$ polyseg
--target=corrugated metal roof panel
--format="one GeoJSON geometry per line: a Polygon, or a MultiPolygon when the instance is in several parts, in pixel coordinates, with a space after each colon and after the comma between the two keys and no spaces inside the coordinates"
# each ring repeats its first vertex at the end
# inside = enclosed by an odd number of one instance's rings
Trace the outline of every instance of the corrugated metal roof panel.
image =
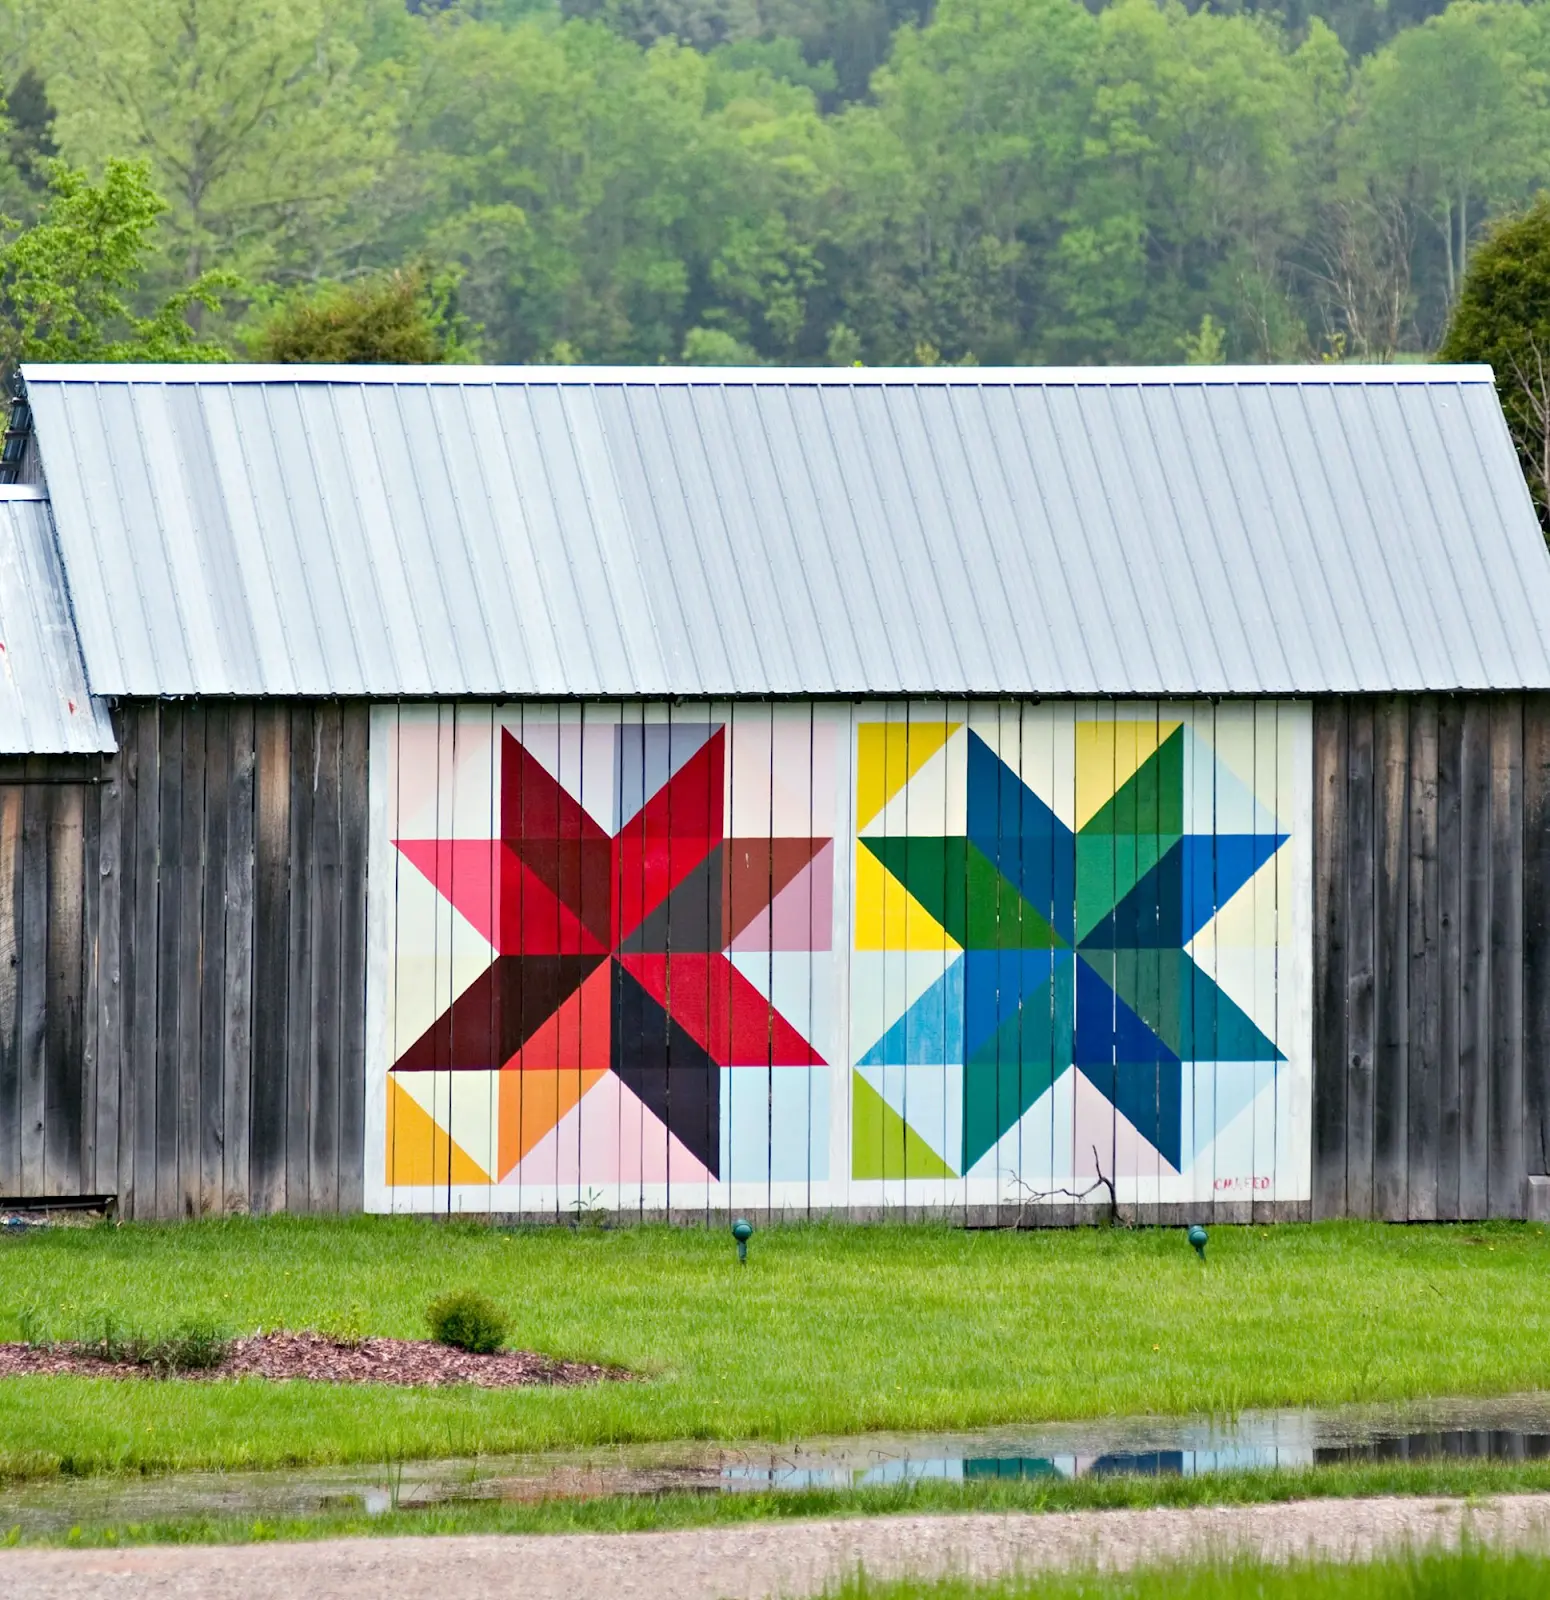
{"type": "Polygon", "coordinates": [[[1550,687],[1550,564],[1486,368],[1272,368],[1004,371],[30,367],[26,371],[90,682],[102,694],[511,696],[809,694],[1255,694],[1550,687]]]}
{"type": "Polygon", "coordinates": [[[46,501],[39,491],[0,489],[0,754],[96,754],[117,749],[107,706],[91,696],[75,634],[46,501]]]}

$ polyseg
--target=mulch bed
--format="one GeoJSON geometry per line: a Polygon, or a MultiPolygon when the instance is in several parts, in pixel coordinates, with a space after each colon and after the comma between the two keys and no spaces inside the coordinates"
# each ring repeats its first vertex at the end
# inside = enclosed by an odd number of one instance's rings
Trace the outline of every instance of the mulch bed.
{"type": "MultiPolygon", "coordinates": [[[[558,1361],[530,1351],[505,1351],[488,1356],[469,1353],[426,1341],[374,1337],[349,1345],[318,1333],[278,1331],[235,1340],[224,1362],[206,1371],[179,1372],[177,1378],[211,1381],[248,1377],[271,1379],[417,1386],[473,1385],[489,1388],[578,1385],[604,1380],[629,1380],[634,1374],[596,1364],[558,1361]]],[[[25,1375],[73,1375],[138,1379],[157,1375],[149,1367],[106,1360],[87,1346],[65,1345],[43,1348],[22,1343],[0,1343],[0,1378],[25,1375]]]]}

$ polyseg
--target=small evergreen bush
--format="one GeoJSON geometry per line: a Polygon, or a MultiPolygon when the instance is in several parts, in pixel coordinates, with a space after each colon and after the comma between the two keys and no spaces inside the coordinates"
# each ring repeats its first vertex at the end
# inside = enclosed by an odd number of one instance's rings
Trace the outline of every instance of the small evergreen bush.
{"type": "Polygon", "coordinates": [[[476,1291],[460,1289],[434,1300],[427,1310],[427,1321],[433,1338],[436,1342],[472,1353],[489,1354],[496,1352],[504,1342],[508,1329],[508,1319],[491,1300],[476,1291]]]}

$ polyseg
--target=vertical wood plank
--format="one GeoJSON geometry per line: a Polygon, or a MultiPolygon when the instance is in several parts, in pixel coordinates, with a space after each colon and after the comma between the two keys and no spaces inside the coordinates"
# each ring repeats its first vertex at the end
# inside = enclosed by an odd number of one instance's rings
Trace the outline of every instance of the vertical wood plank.
{"type": "Polygon", "coordinates": [[[44,1118],[44,1167],[42,1192],[55,1197],[82,1193],[83,1116],[84,896],[84,824],[85,790],[80,784],[38,785],[45,825],[46,923],[45,1005],[43,1022],[44,1118]]]}
{"type": "Polygon", "coordinates": [[[1438,804],[1437,808],[1439,932],[1436,986],[1439,1004],[1438,1091],[1437,1214],[1440,1219],[1456,1219],[1460,1216],[1461,1096],[1460,1065],[1462,813],[1463,702],[1455,695],[1443,698],[1438,711],[1438,804]]]}
{"type": "Polygon", "coordinates": [[[22,1192],[21,1163],[21,961],[24,912],[24,880],[21,855],[24,791],[20,785],[0,786],[0,1194],[17,1195],[22,1192]]]}
{"type": "Polygon", "coordinates": [[[1523,1062],[1523,718],[1521,697],[1501,694],[1491,700],[1490,1087],[1488,1117],[1488,1213],[1496,1217],[1521,1217],[1524,1213],[1523,1062]]]}
{"type": "Polygon", "coordinates": [[[327,702],[316,709],[314,725],[316,748],[311,868],[306,877],[306,909],[311,945],[310,1024],[306,1031],[309,1058],[310,1160],[309,1206],[315,1211],[336,1213],[339,1203],[339,1128],[341,987],[341,842],[340,821],[342,718],[338,702],[327,702]]]}
{"type": "Polygon", "coordinates": [[[176,982],[177,1146],[177,1197],[180,1213],[188,1218],[201,1214],[202,1193],[201,1024],[205,954],[202,920],[206,840],[205,788],[207,704],[192,700],[182,710],[180,853],[177,863],[175,896],[179,933],[179,963],[176,982]]]}
{"type": "Polygon", "coordinates": [[[359,1211],[364,1203],[366,1014],[369,799],[368,795],[370,708],[365,702],[345,707],[342,726],[341,847],[341,1018],[339,1120],[339,1209],[347,1213],[359,1211]]]}
{"type": "Polygon", "coordinates": [[[1407,1213],[1408,1165],[1408,885],[1408,828],[1409,706],[1403,695],[1384,698],[1375,708],[1375,896],[1374,963],[1373,1204],[1375,1216],[1402,1221],[1407,1213]]]}
{"type": "Polygon", "coordinates": [[[99,943],[101,887],[99,868],[102,783],[84,783],[81,788],[83,823],[81,878],[82,1039],[80,1065],[82,1099],[79,1192],[96,1194],[113,1192],[98,1181],[99,1165],[98,1141],[100,1080],[98,1042],[99,943]]]}
{"type": "Polygon", "coordinates": [[[255,902],[253,945],[253,1030],[251,1108],[250,1178],[253,1210],[266,1213],[285,1208],[286,1200],[286,1029],[288,1008],[291,773],[290,712],[284,704],[262,703],[255,710],[256,766],[255,902]]]}
{"type": "Polygon", "coordinates": [[[122,755],[116,755],[106,760],[104,778],[97,795],[98,839],[95,867],[97,883],[95,918],[88,935],[94,938],[96,1079],[96,1174],[93,1187],[99,1193],[119,1195],[121,1180],[119,1161],[122,1123],[120,1081],[122,1062],[122,976],[120,958],[121,878],[123,803],[122,755]]]}
{"type": "Polygon", "coordinates": [[[1464,701],[1461,749],[1460,840],[1461,877],[1460,888],[1459,1076],[1460,1116],[1459,1216],[1472,1219],[1486,1216],[1488,1204],[1490,1021],[1491,846],[1491,749],[1489,700],[1472,696],[1464,701]]]}
{"type": "Polygon", "coordinates": [[[1375,711],[1371,700],[1351,700],[1348,760],[1347,982],[1346,987],[1348,1072],[1347,1085],[1347,1213],[1360,1218],[1374,1215],[1374,1077],[1376,1042],[1375,989],[1376,962],[1375,711]]]}
{"type": "Polygon", "coordinates": [[[231,708],[229,719],[230,768],[227,793],[224,917],[224,994],[221,1043],[225,1206],[228,1211],[252,1209],[249,1160],[254,1062],[253,1012],[255,889],[255,789],[256,755],[254,711],[251,704],[238,703],[231,708]]]}
{"type": "Polygon", "coordinates": [[[311,1040],[315,1025],[311,979],[313,937],[308,889],[313,869],[314,812],[318,771],[317,714],[312,705],[296,705],[290,711],[291,777],[288,921],[288,956],[286,1034],[284,1045],[286,1093],[286,1207],[295,1213],[310,1210],[311,1040]]]}
{"type": "Polygon", "coordinates": [[[21,1194],[37,1197],[45,1193],[44,1149],[45,1139],[48,955],[48,792],[43,786],[27,784],[23,796],[21,870],[24,882],[20,948],[21,978],[21,1083],[19,1113],[21,1152],[21,1194]]]}
{"type": "Polygon", "coordinates": [[[1409,1044],[1407,1217],[1411,1220],[1431,1220],[1438,1215],[1438,1145],[1440,1114],[1440,1040],[1438,812],[1438,705],[1434,696],[1420,696],[1412,703],[1409,758],[1408,1011],[1409,1044]]]}
{"type": "Polygon", "coordinates": [[[120,803],[119,927],[120,935],[119,1210],[121,1217],[138,1216],[138,1152],[141,1105],[139,1018],[141,974],[144,961],[138,939],[138,921],[142,896],[136,889],[145,882],[140,876],[141,837],[144,821],[142,730],[149,719],[145,707],[121,707],[118,715],[120,803]]]}
{"type": "Polygon", "coordinates": [[[158,845],[158,874],[156,900],[157,978],[155,997],[155,1053],[156,1111],[153,1156],[155,1176],[155,1214],[162,1218],[177,1217],[181,1211],[178,1176],[180,1092],[179,1031],[180,998],[185,982],[181,893],[184,865],[182,790],[185,777],[183,766],[183,732],[189,710],[183,703],[168,702],[160,708],[160,742],[158,845]]]}
{"type": "Polygon", "coordinates": [[[203,792],[204,796],[203,898],[200,913],[201,965],[198,1048],[199,1152],[198,1206],[201,1214],[219,1214],[225,1210],[224,1156],[223,1147],[225,1126],[223,1054],[225,1013],[225,909],[230,757],[230,708],[222,701],[205,705],[203,792]]]}
{"type": "Polygon", "coordinates": [[[1527,1174],[1550,1174],[1550,695],[1539,693],[1524,696],[1523,882],[1522,886],[1524,954],[1523,969],[1524,1019],[1524,1161],[1527,1174]]]}
{"type": "Polygon", "coordinates": [[[139,761],[135,922],[135,962],[134,1072],[136,1080],[135,1217],[149,1218],[159,1215],[157,1132],[159,1124],[159,912],[161,896],[162,724],[163,707],[158,703],[144,706],[138,729],[139,761]]]}

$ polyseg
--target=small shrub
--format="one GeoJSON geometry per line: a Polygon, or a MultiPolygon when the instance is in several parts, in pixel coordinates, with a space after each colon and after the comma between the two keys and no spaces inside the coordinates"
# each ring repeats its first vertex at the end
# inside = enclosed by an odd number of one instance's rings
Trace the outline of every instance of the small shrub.
{"type": "Polygon", "coordinates": [[[472,1353],[489,1354],[499,1350],[508,1332],[508,1318],[485,1296],[470,1289],[450,1293],[433,1301],[427,1310],[427,1321],[433,1338],[436,1342],[472,1353]]]}
{"type": "Polygon", "coordinates": [[[190,1320],[162,1337],[121,1330],[109,1315],[104,1315],[100,1322],[99,1336],[89,1348],[104,1360],[149,1368],[162,1377],[181,1372],[211,1370],[220,1366],[230,1352],[231,1338],[208,1320],[190,1320]]]}
{"type": "Polygon", "coordinates": [[[352,1302],[347,1312],[332,1317],[319,1326],[319,1331],[338,1345],[344,1348],[354,1350],[362,1346],[367,1336],[365,1327],[366,1315],[364,1306],[358,1302],[352,1302]]]}

